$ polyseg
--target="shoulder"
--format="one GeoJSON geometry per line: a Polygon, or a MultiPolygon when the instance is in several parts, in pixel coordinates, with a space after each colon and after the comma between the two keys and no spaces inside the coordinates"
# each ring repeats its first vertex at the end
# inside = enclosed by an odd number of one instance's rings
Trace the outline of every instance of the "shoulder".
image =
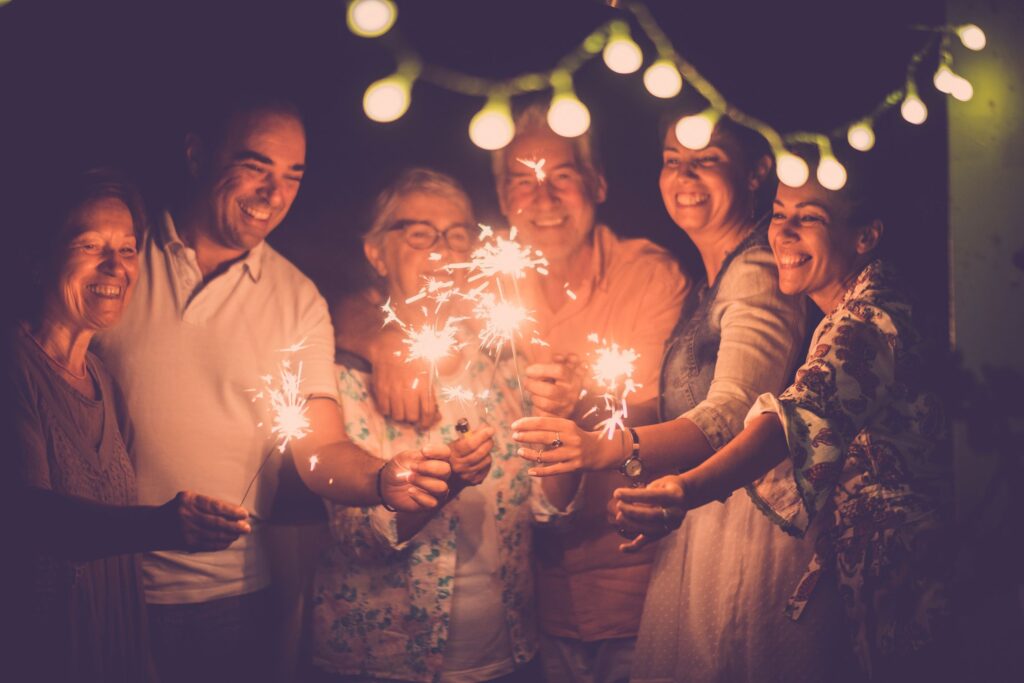
{"type": "Polygon", "coordinates": [[[274,287],[285,287],[295,292],[320,297],[319,291],[311,279],[289,260],[272,247],[269,243],[265,243],[262,257],[263,261],[262,266],[264,270],[264,275],[270,277],[274,287]]]}
{"type": "Polygon", "coordinates": [[[778,287],[778,272],[772,253],[768,247],[761,245],[748,248],[734,257],[720,277],[719,298],[744,298],[749,295],[762,294],[772,296],[783,296],[778,287]]]}
{"type": "Polygon", "coordinates": [[[836,313],[849,321],[856,321],[874,327],[887,336],[893,337],[901,333],[906,334],[911,331],[911,306],[892,268],[880,261],[875,261],[864,268],[849,291],[836,313]]]}
{"type": "Polygon", "coordinates": [[[641,274],[644,280],[652,285],[660,285],[683,286],[687,281],[673,255],[664,248],[645,238],[621,238],[605,225],[598,225],[595,229],[595,240],[602,252],[606,272],[613,277],[624,273],[641,274]]]}

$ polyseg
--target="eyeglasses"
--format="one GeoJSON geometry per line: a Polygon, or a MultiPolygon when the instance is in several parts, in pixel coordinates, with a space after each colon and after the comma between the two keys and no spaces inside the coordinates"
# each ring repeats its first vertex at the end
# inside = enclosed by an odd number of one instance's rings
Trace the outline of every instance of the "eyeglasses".
{"type": "Polygon", "coordinates": [[[442,231],[429,222],[416,220],[398,220],[387,231],[402,231],[402,236],[405,242],[414,249],[423,250],[433,248],[442,236],[448,248],[456,252],[468,252],[472,245],[472,236],[468,227],[460,224],[453,225],[442,231]]]}

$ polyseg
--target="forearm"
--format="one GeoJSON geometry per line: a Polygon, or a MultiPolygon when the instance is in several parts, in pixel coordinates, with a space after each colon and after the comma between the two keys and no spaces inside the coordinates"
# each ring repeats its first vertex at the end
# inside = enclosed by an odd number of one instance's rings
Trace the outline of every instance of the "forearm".
{"type": "Polygon", "coordinates": [[[576,496],[581,482],[581,473],[575,472],[567,474],[542,478],[540,482],[543,490],[543,494],[550,504],[560,511],[564,512],[576,496]]]}
{"type": "Polygon", "coordinates": [[[177,547],[178,543],[176,519],[168,506],[114,506],[37,488],[23,488],[13,494],[18,500],[17,508],[31,521],[30,525],[18,525],[26,546],[63,558],[73,560],[88,560],[117,555],[177,547]]]}
{"type": "Polygon", "coordinates": [[[377,482],[378,471],[386,462],[371,455],[350,441],[339,441],[321,446],[317,453],[306,458],[294,451],[295,465],[304,484],[317,495],[339,504],[351,506],[372,506],[380,503],[377,482]]]}
{"type": "MultiPolygon", "coordinates": [[[[686,418],[679,418],[668,422],[635,428],[640,442],[640,457],[647,480],[664,474],[681,472],[696,467],[712,455],[713,451],[700,429],[686,418]]],[[[632,437],[628,431],[623,431],[608,439],[602,436],[597,440],[593,461],[597,470],[613,470],[621,466],[630,455],[632,448],[632,437]]]]}
{"type": "Polygon", "coordinates": [[[775,413],[764,413],[755,419],[732,441],[704,462],[681,475],[689,507],[695,508],[715,500],[724,499],[737,489],[754,481],[782,462],[788,455],[788,447],[781,423],[775,413]]]}

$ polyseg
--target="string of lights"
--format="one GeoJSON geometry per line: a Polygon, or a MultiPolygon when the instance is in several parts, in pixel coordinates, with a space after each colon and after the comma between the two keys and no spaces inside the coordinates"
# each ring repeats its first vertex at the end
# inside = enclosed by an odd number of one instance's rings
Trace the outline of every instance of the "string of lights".
{"type": "MultiPolygon", "coordinates": [[[[807,161],[788,148],[801,143],[816,145],[819,152],[815,175],[822,187],[837,190],[845,185],[848,174],[833,152],[833,141],[844,141],[854,150],[867,153],[875,144],[874,121],[898,105],[902,118],[911,125],[924,124],[929,112],[918,91],[918,71],[927,56],[937,53],[938,65],[932,80],[935,89],[960,101],[969,101],[973,95],[973,85],[953,70],[952,44],[954,35],[965,48],[976,51],[986,47],[985,32],[975,24],[909,27],[929,35],[921,49],[914,53],[907,64],[905,86],[887,94],[875,107],[828,132],[798,131],[783,134],[767,123],[733,105],[678,52],[645,6],[637,2],[615,3],[631,15],[657,53],[641,76],[650,95],[667,100],[679,95],[685,81],[709,103],[704,112],[678,120],[675,131],[680,143],[694,150],[708,146],[717,120],[724,115],[764,136],[774,150],[779,181],[796,188],[805,184],[811,173],[807,161]]],[[[515,133],[510,104],[514,96],[551,89],[552,97],[547,116],[549,127],[560,135],[571,138],[584,134],[590,126],[590,111],[573,89],[573,75],[583,66],[600,55],[607,67],[615,73],[631,75],[644,67],[645,53],[632,37],[629,22],[616,18],[599,26],[548,71],[527,73],[499,81],[482,78],[426,63],[417,53],[404,47],[396,51],[396,72],[371,84],[365,92],[362,105],[367,116],[377,122],[390,122],[399,119],[409,109],[413,84],[418,80],[459,94],[486,99],[482,108],[471,118],[468,131],[472,142],[484,150],[498,150],[510,143],[515,133]]],[[[358,36],[373,38],[386,34],[395,24],[398,10],[393,0],[348,0],[347,27],[358,36]]]]}

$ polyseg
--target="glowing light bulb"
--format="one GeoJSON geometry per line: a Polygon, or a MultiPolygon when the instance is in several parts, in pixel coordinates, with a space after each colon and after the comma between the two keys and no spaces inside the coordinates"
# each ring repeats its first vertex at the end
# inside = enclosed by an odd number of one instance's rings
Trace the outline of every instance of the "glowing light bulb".
{"type": "Polygon", "coordinates": [[[780,181],[788,186],[796,188],[802,186],[807,182],[809,175],[809,169],[807,163],[800,157],[792,153],[784,151],[776,155],[776,160],[777,174],[780,181]]]}
{"type": "Polygon", "coordinates": [[[965,78],[959,76],[955,76],[955,80],[950,91],[951,95],[958,100],[964,102],[968,101],[972,98],[974,93],[972,84],[965,78]]]}
{"type": "Polygon", "coordinates": [[[410,104],[410,93],[411,85],[408,79],[395,75],[373,82],[364,93],[363,102],[364,113],[372,120],[384,123],[395,121],[407,111],[410,104]]]}
{"type": "Polygon", "coordinates": [[[937,90],[946,94],[950,94],[956,82],[957,76],[946,64],[942,64],[936,71],[933,78],[933,82],[937,90]]]}
{"type": "Polygon", "coordinates": [[[611,38],[604,48],[602,55],[604,62],[611,71],[621,74],[628,74],[633,73],[641,67],[643,62],[643,54],[639,46],[627,35],[621,35],[611,38]]]}
{"type": "Polygon", "coordinates": [[[680,118],[675,127],[675,134],[680,143],[690,149],[697,150],[702,149],[708,145],[720,114],[716,111],[710,108],[699,114],[680,118]]]}
{"type": "Polygon", "coordinates": [[[982,49],[986,46],[987,40],[984,32],[981,28],[974,24],[965,24],[956,28],[956,32],[962,43],[966,48],[977,51],[982,49]]]}
{"type": "Polygon", "coordinates": [[[823,187],[830,190],[836,191],[840,189],[846,184],[847,178],[847,173],[845,167],[832,155],[828,154],[821,157],[817,166],[816,175],[819,184],[823,187]]]}
{"type": "Polygon", "coordinates": [[[493,151],[504,147],[509,144],[514,136],[514,124],[507,100],[492,98],[487,103],[472,119],[469,126],[469,135],[474,144],[486,150],[493,151]]]}
{"type": "Polygon", "coordinates": [[[676,66],[669,59],[660,59],[653,64],[644,72],[643,79],[646,88],[654,96],[665,99],[675,97],[682,88],[682,78],[676,66]]]}
{"type": "Polygon", "coordinates": [[[852,124],[848,130],[847,138],[850,145],[853,149],[864,152],[868,151],[874,146],[875,140],[875,136],[871,126],[866,120],[852,124]]]}
{"type": "Polygon", "coordinates": [[[397,18],[397,9],[392,0],[352,0],[347,7],[346,20],[349,30],[358,36],[372,38],[378,37],[385,34],[394,24],[397,18]]]}
{"type": "Polygon", "coordinates": [[[555,95],[547,113],[547,122],[552,131],[563,137],[572,138],[577,137],[587,131],[590,125],[590,114],[588,109],[571,91],[555,95]]]}
{"type": "Polygon", "coordinates": [[[921,125],[927,118],[927,108],[923,101],[914,93],[910,93],[904,99],[900,108],[903,118],[908,122],[915,125],[921,125]]]}

